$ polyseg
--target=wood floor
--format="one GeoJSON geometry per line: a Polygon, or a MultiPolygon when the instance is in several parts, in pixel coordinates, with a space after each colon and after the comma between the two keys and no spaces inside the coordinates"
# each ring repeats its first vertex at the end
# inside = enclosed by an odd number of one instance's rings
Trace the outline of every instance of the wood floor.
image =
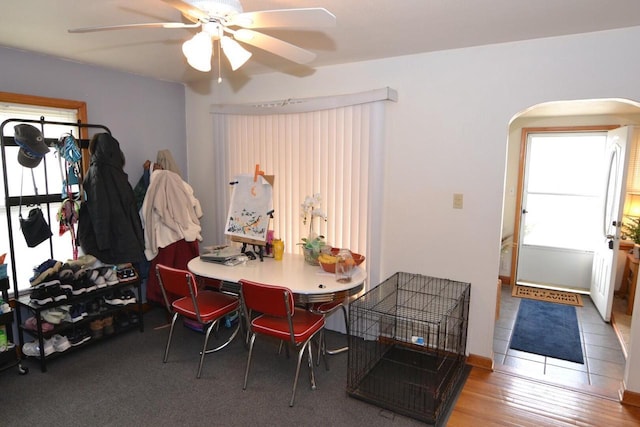
{"type": "Polygon", "coordinates": [[[533,427],[552,426],[590,426],[607,427],[640,426],[640,408],[631,406],[622,405],[619,401],[568,388],[517,376],[507,372],[490,371],[473,367],[447,423],[448,427],[463,426],[529,426],[533,427]]]}

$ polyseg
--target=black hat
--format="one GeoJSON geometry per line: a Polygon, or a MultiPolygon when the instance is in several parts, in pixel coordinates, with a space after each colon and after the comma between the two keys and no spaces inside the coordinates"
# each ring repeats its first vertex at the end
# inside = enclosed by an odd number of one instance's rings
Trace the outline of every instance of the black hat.
{"type": "Polygon", "coordinates": [[[18,153],[18,161],[23,167],[34,168],[39,165],[42,159],[50,150],[46,144],[43,136],[39,129],[29,124],[19,124],[14,127],[14,141],[21,147],[18,153]]]}

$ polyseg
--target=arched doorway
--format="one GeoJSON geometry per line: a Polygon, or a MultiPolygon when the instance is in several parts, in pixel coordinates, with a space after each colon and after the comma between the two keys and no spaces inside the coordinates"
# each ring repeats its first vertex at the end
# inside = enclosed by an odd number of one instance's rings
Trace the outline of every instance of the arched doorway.
{"type": "MultiPolygon", "coordinates": [[[[516,257],[513,251],[519,240],[517,218],[518,202],[521,195],[521,189],[519,183],[520,166],[522,159],[521,141],[523,128],[536,128],[545,129],[567,127],[615,127],[627,125],[640,125],[640,103],[622,99],[600,99],[596,100],[562,101],[552,102],[536,105],[514,116],[510,123],[509,134],[508,153],[504,200],[501,262],[500,269],[500,276],[504,284],[512,284],[515,277],[516,257]]],[[[497,356],[494,360],[499,366],[499,354],[500,346],[496,344],[498,338],[505,339],[505,333],[500,318],[496,324],[494,340],[497,356]]],[[[576,386],[580,381],[584,381],[585,375],[576,375],[576,386]]],[[[624,361],[622,361],[622,367],[618,368],[621,380],[624,370],[624,361]]],[[[625,262],[622,263],[617,267],[621,269],[625,262]]],[[[632,331],[629,324],[629,334],[632,335],[632,331]]],[[[620,258],[624,261],[624,253],[620,258]]],[[[504,303],[501,308],[505,309],[504,303]]]]}

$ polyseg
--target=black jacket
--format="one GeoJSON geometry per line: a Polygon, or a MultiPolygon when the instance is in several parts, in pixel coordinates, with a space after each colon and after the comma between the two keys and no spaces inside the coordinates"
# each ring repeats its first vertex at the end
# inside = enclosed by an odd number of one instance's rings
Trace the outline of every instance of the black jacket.
{"type": "Polygon", "coordinates": [[[117,140],[107,133],[95,134],[90,144],[91,162],[83,184],[86,199],[81,207],[78,223],[78,241],[84,253],[92,255],[107,264],[117,264],[129,262],[136,263],[142,260],[144,255],[144,236],[133,190],[123,169],[124,157],[117,140]]]}

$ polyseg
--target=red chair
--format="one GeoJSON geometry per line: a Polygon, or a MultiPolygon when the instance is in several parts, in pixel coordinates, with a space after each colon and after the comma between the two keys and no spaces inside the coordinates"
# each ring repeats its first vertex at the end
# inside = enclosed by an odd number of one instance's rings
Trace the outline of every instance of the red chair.
{"type": "Polygon", "coordinates": [[[204,343],[200,356],[197,378],[200,378],[205,355],[221,350],[229,344],[238,333],[240,323],[239,321],[229,338],[222,344],[212,349],[208,349],[208,343],[210,335],[224,316],[231,314],[239,309],[239,298],[212,290],[199,290],[195,277],[191,272],[170,267],[160,264],[156,264],[156,273],[167,309],[172,316],[171,325],[164,355],[163,362],[167,362],[170,347],[176,321],[179,316],[198,322],[206,329],[204,343]],[[168,294],[177,296],[179,298],[172,301],[168,298],[168,294]]]}
{"type": "Polygon", "coordinates": [[[316,387],[313,369],[313,361],[311,347],[311,340],[324,329],[324,315],[312,313],[307,310],[295,307],[293,295],[288,288],[241,280],[241,295],[246,319],[250,319],[249,324],[249,351],[243,389],[246,389],[255,339],[258,334],[266,335],[291,344],[298,351],[296,371],[293,386],[292,394],[289,406],[293,406],[302,357],[307,351],[310,374],[311,387],[314,391],[316,387]]]}

